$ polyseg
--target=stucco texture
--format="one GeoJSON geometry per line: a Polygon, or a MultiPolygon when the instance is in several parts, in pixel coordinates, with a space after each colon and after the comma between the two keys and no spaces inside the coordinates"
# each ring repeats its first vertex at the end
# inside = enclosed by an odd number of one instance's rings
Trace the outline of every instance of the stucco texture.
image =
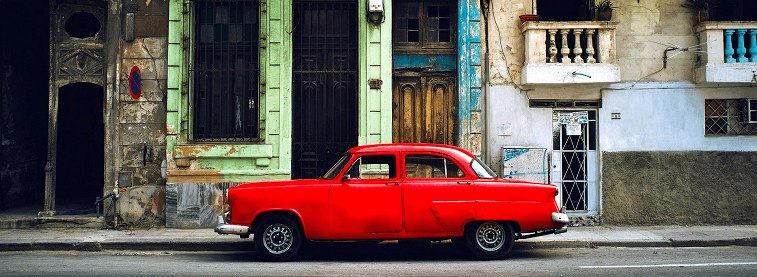
{"type": "Polygon", "coordinates": [[[658,151],[660,152],[603,152],[602,157],[602,190],[603,196],[602,219],[604,224],[613,225],[643,225],[757,224],[757,218],[752,214],[757,206],[757,171],[754,167],[757,163],[757,152],[658,151]]]}

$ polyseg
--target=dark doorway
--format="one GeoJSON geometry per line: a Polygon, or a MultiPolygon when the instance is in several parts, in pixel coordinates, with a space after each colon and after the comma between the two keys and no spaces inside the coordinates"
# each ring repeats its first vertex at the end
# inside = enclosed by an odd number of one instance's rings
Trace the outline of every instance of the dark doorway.
{"type": "Polygon", "coordinates": [[[44,169],[47,151],[48,88],[49,72],[49,14],[47,2],[20,0],[0,0],[0,69],[0,209],[3,213],[2,217],[9,215],[34,215],[41,209],[44,196],[44,169]]]}
{"type": "Polygon", "coordinates": [[[594,16],[594,12],[592,8],[595,4],[601,2],[598,0],[537,0],[536,2],[539,16],[541,21],[585,21],[592,20],[594,16]]]}
{"type": "Polygon", "coordinates": [[[56,208],[59,214],[89,214],[95,212],[94,201],[103,192],[104,150],[103,97],[104,91],[101,86],[88,83],[75,83],[64,86],[59,89],[57,144],[56,193],[56,208]]]}
{"type": "Polygon", "coordinates": [[[292,178],[315,178],[325,173],[347,149],[357,145],[358,122],[357,113],[357,1],[299,1],[295,0],[294,4],[293,51],[293,129],[292,178]]]}

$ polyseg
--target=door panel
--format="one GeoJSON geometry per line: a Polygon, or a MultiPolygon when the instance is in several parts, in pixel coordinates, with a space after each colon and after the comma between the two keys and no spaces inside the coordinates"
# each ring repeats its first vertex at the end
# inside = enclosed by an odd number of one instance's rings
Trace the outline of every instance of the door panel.
{"type": "Polygon", "coordinates": [[[315,178],[325,173],[342,154],[346,150],[357,145],[358,120],[357,113],[357,1],[306,1],[298,0],[293,3],[294,14],[293,41],[293,70],[292,101],[293,107],[292,178],[315,178]]]}
{"type": "Polygon", "coordinates": [[[407,233],[461,232],[465,223],[475,217],[475,194],[473,182],[470,177],[464,175],[461,165],[455,164],[450,158],[428,153],[407,153],[403,155],[405,174],[402,182],[404,207],[405,227],[407,233]]]}
{"type": "Polygon", "coordinates": [[[337,235],[383,233],[393,233],[400,232],[402,228],[402,191],[397,174],[397,157],[391,153],[378,153],[354,158],[341,183],[334,184],[330,189],[329,198],[329,220],[330,232],[337,235]]]}
{"type": "Polygon", "coordinates": [[[401,189],[399,185],[394,185],[398,182],[378,179],[370,180],[360,180],[354,179],[347,182],[333,185],[330,191],[329,218],[331,234],[359,234],[382,233],[395,233],[401,231],[402,225],[402,214],[401,189]]]}
{"type": "Polygon", "coordinates": [[[456,93],[453,76],[435,76],[433,77],[395,77],[393,92],[393,142],[413,142],[436,143],[454,145],[454,119],[456,112],[456,93]]]}

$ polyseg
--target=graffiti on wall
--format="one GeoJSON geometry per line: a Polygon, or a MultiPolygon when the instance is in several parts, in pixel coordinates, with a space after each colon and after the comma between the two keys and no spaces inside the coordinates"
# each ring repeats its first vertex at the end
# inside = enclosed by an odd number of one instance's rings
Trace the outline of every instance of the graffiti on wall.
{"type": "Polygon", "coordinates": [[[547,148],[511,147],[504,147],[502,154],[503,178],[511,178],[544,183],[548,183],[547,164],[547,148]]]}

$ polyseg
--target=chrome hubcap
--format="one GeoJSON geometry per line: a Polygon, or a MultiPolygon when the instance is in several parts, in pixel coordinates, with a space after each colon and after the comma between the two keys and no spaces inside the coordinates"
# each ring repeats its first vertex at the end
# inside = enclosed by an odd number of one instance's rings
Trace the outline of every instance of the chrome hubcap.
{"type": "Polygon", "coordinates": [[[504,244],[504,231],[503,227],[499,224],[495,222],[487,222],[480,225],[476,231],[476,240],[478,244],[483,250],[490,251],[496,251],[501,248],[504,244]]]}
{"type": "Polygon", "coordinates": [[[268,251],[273,254],[280,254],[286,252],[292,245],[293,241],[293,237],[291,229],[287,226],[283,224],[278,223],[268,226],[263,234],[263,238],[264,240],[263,244],[268,251]]]}

